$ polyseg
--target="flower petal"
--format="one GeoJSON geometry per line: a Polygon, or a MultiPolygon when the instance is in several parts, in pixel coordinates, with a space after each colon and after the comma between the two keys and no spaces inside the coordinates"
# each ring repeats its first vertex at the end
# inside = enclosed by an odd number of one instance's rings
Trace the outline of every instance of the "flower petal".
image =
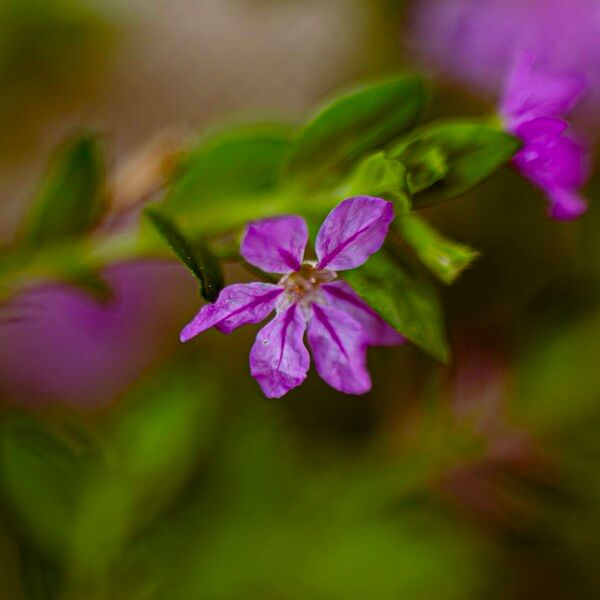
{"type": "Polygon", "coordinates": [[[181,332],[180,337],[181,341],[186,341],[205,330],[214,326],[224,333],[229,333],[241,325],[260,322],[274,309],[277,299],[284,290],[278,286],[259,282],[246,284],[234,284],[223,289],[215,303],[203,306],[195,317],[181,332]]]}
{"type": "Polygon", "coordinates": [[[567,122],[561,119],[555,118],[548,118],[544,117],[535,119],[526,122],[519,126],[515,132],[518,136],[525,144],[536,143],[540,143],[545,144],[550,143],[558,138],[564,133],[568,126],[567,122]]]}
{"type": "Polygon", "coordinates": [[[252,376],[256,379],[267,398],[278,398],[303,382],[307,375],[310,363],[310,358],[303,341],[306,324],[302,311],[294,304],[284,311],[278,314],[273,320],[260,330],[250,353],[250,364],[252,376]]]}
{"type": "Polygon", "coordinates": [[[389,225],[394,218],[393,207],[392,203],[379,198],[364,196],[360,196],[345,200],[332,210],[326,218],[317,236],[316,243],[316,251],[319,259],[318,268],[325,268],[336,271],[355,268],[361,265],[382,246],[388,231],[389,225]]]}
{"type": "Polygon", "coordinates": [[[579,144],[565,135],[549,143],[536,143],[528,144],[515,155],[514,162],[521,172],[540,187],[546,188],[550,187],[571,189],[580,187],[585,181],[587,172],[584,148],[579,144]]]}
{"type": "Polygon", "coordinates": [[[585,79],[577,75],[552,75],[536,69],[535,64],[537,57],[533,52],[522,52],[518,58],[512,71],[508,77],[501,109],[503,116],[508,119],[510,127],[513,129],[524,122],[539,117],[562,117],[567,115],[581,99],[586,90],[587,86],[585,79]]]}
{"type": "Polygon", "coordinates": [[[574,191],[557,188],[548,192],[548,197],[551,205],[550,210],[550,217],[557,220],[567,221],[576,219],[586,212],[587,208],[587,204],[585,200],[581,195],[574,191]]]}
{"type": "Polygon", "coordinates": [[[320,286],[326,298],[331,305],[347,314],[361,326],[366,337],[367,345],[378,346],[390,346],[405,343],[405,338],[383,320],[352,288],[346,281],[337,281],[320,286]]]}
{"type": "Polygon", "coordinates": [[[330,306],[323,306],[313,303],[312,308],[313,315],[308,325],[308,339],[313,355],[316,368],[321,378],[332,387],[342,392],[350,394],[361,394],[371,390],[371,380],[366,367],[366,352],[367,342],[364,332],[358,323],[347,314],[330,306]]]}
{"type": "Polygon", "coordinates": [[[306,222],[300,216],[286,215],[253,222],[247,226],[241,245],[241,254],[246,261],[266,272],[279,273],[287,273],[299,270],[301,265],[308,238],[308,232],[306,222]]]}

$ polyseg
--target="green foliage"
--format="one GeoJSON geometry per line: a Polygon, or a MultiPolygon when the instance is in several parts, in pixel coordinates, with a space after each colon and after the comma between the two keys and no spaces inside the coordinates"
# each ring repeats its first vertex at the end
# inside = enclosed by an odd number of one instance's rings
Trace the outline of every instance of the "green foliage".
{"type": "Polygon", "coordinates": [[[4,421],[0,430],[0,493],[4,504],[13,516],[15,521],[30,544],[55,561],[64,556],[68,543],[68,538],[86,470],[90,463],[89,447],[75,440],[47,429],[32,419],[23,416],[4,421]]]}
{"type": "Polygon", "coordinates": [[[98,301],[104,303],[112,299],[112,290],[93,262],[88,262],[82,248],[73,244],[73,248],[57,244],[40,250],[15,248],[4,256],[0,255],[0,303],[9,299],[14,295],[33,286],[49,282],[55,282],[76,287],[85,292],[98,301]]]}
{"type": "Polygon", "coordinates": [[[28,246],[37,247],[64,242],[78,237],[89,229],[100,217],[105,205],[105,174],[102,154],[97,137],[91,134],[81,134],[69,140],[55,155],[43,180],[22,233],[22,242],[28,246]]]}
{"type": "Polygon", "coordinates": [[[204,240],[195,235],[194,242],[187,239],[183,233],[170,218],[155,209],[146,209],[146,214],[156,229],[165,240],[182,263],[190,270],[200,283],[202,296],[211,303],[215,301],[224,285],[224,278],[218,261],[204,240]]]}
{"type": "Polygon", "coordinates": [[[4,420],[0,429],[0,496],[4,510],[8,512],[27,551],[23,559],[23,569],[33,598],[54,598],[61,585],[71,586],[86,597],[88,586],[101,590],[117,559],[121,560],[131,538],[160,515],[189,481],[213,435],[217,413],[216,392],[208,377],[199,377],[196,364],[191,368],[183,365],[162,371],[146,379],[126,396],[123,408],[115,414],[102,438],[95,436],[93,444],[83,424],[74,422],[60,429],[42,426],[37,419],[24,415],[4,420]]]}
{"type": "Polygon", "coordinates": [[[449,167],[446,156],[441,147],[433,145],[428,147],[424,147],[422,152],[416,156],[411,160],[411,168],[408,177],[409,188],[412,194],[416,194],[431,187],[436,183],[443,180],[448,173],[449,167]]]}
{"type": "Polygon", "coordinates": [[[90,268],[80,265],[71,265],[65,260],[63,272],[57,274],[57,279],[62,283],[73,286],[85,292],[92,298],[102,304],[106,304],[113,299],[113,291],[109,284],[103,276],[90,268]]]}
{"type": "Polygon", "coordinates": [[[401,162],[387,157],[384,152],[378,152],[362,160],[350,175],[347,181],[341,186],[340,195],[347,197],[359,195],[367,195],[387,198],[395,202],[395,215],[409,212],[411,207],[406,168],[401,162]]]}
{"type": "Polygon", "coordinates": [[[600,369],[598,369],[598,358],[600,334],[600,308],[578,315],[574,322],[558,326],[555,322],[553,327],[538,332],[534,343],[529,345],[522,353],[518,371],[519,401],[514,410],[531,426],[547,428],[570,422],[597,407],[600,396],[600,369]]]}
{"type": "Polygon", "coordinates": [[[417,597],[476,598],[481,579],[477,565],[487,557],[485,546],[458,525],[454,518],[435,505],[426,489],[442,467],[468,455],[472,450],[457,453],[447,441],[458,433],[447,425],[435,448],[422,448],[421,440],[401,460],[363,447],[360,458],[325,450],[326,461],[312,466],[290,430],[281,427],[275,406],[262,404],[245,408],[239,404],[222,432],[214,468],[204,471],[200,484],[177,515],[167,515],[167,521],[144,540],[148,564],[140,571],[151,575],[163,568],[168,576],[158,580],[153,598],[243,598],[249,593],[257,597],[328,598],[363,598],[369,589],[378,598],[397,598],[399,591],[417,597]]]}
{"type": "Polygon", "coordinates": [[[211,440],[217,415],[216,392],[208,377],[199,378],[195,364],[192,369],[184,366],[167,369],[148,378],[127,395],[125,407],[116,415],[106,439],[106,459],[98,462],[88,474],[80,505],[72,524],[71,550],[69,560],[74,586],[96,585],[109,574],[117,559],[122,559],[134,535],[147,526],[165,510],[190,479],[211,440]]]}
{"type": "Polygon", "coordinates": [[[280,176],[283,163],[292,146],[292,128],[282,124],[267,123],[234,127],[214,135],[203,141],[183,161],[164,199],[159,203],[162,214],[184,219],[190,236],[222,233],[243,226],[247,221],[287,212],[300,212],[300,206],[306,202],[306,197],[299,196],[295,191],[282,185],[280,176]]]}
{"type": "Polygon", "coordinates": [[[201,210],[209,212],[222,204],[226,208],[232,201],[252,203],[254,198],[271,190],[278,185],[283,162],[292,145],[293,128],[283,124],[262,124],[234,127],[213,135],[204,140],[184,159],[163,203],[164,209],[174,213],[196,214],[201,210]]]}
{"type": "MultiPolygon", "coordinates": [[[[182,160],[164,196],[150,215],[154,228],[142,226],[128,230],[95,232],[94,237],[86,236],[102,214],[104,206],[104,166],[97,138],[87,133],[68,142],[53,161],[38,194],[15,253],[0,260],[1,294],[4,299],[38,281],[56,280],[73,284],[105,300],[110,294],[98,271],[113,263],[165,255],[156,227],[175,253],[201,282],[203,297],[214,301],[223,283],[218,264],[210,251],[211,236],[230,235],[230,240],[249,221],[285,213],[301,214],[315,224],[342,199],[355,195],[381,196],[394,202],[396,215],[408,215],[412,206],[416,208],[461,194],[503,165],[516,149],[516,140],[491,125],[467,121],[428,124],[410,133],[424,109],[426,86],[418,75],[401,75],[379,83],[368,85],[336,98],[298,133],[288,124],[266,123],[234,127],[206,138],[182,160]],[[404,134],[390,152],[384,149],[404,134]]],[[[449,284],[472,259],[475,253],[407,220],[404,235],[423,261],[441,279],[449,284]]]]}
{"type": "Polygon", "coordinates": [[[295,179],[299,178],[313,185],[334,173],[342,171],[369,152],[382,147],[415,125],[422,112],[425,101],[425,88],[421,77],[414,75],[403,75],[383,82],[365,86],[335,99],[321,110],[305,127],[292,151],[286,166],[286,175],[295,179]]]}
{"type": "Polygon", "coordinates": [[[42,180],[30,211],[23,223],[16,241],[0,255],[0,301],[33,285],[49,281],[56,281],[78,287],[103,303],[111,297],[111,290],[98,269],[103,266],[88,255],[95,253],[89,242],[93,228],[101,219],[107,204],[105,167],[102,150],[98,136],[85,132],[69,139],[56,151],[42,180]]]}
{"type": "Polygon", "coordinates": [[[59,597],[62,585],[62,574],[59,566],[38,553],[29,549],[25,549],[22,553],[21,560],[21,567],[23,583],[27,600],[53,600],[59,597]]]}
{"type": "Polygon", "coordinates": [[[413,343],[439,361],[445,363],[450,360],[450,352],[444,329],[442,309],[435,289],[428,280],[402,262],[400,258],[381,251],[370,259],[364,266],[356,270],[345,272],[345,277],[357,292],[392,326],[413,343]]]}
{"type": "Polygon", "coordinates": [[[470,121],[458,121],[434,122],[421,127],[410,134],[390,151],[390,155],[404,163],[409,170],[409,181],[414,194],[413,203],[416,208],[436,204],[463,194],[491,175],[511,159],[520,146],[516,139],[494,126],[470,121]]]}
{"type": "Polygon", "coordinates": [[[449,239],[438,232],[428,223],[413,213],[396,217],[394,225],[402,237],[413,249],[421,261],[445,284],[452,284],[460,275],[479,256],[478,252],[464,245],[449,239]]]}

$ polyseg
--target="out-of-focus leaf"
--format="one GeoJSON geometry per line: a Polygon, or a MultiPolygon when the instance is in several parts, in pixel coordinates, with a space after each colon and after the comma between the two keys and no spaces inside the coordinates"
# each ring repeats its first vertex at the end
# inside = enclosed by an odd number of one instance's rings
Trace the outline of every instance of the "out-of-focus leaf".
{"type": "MultiPolygon", "coordinates": [[[[472,562],[486,563],[480,553],[485,551],[485,545],[477,542],[476,538],[458,525],[436,516],[405,509],[402,522],[384,518],[374,519],[367,523],[353,523],[351,528],[342,524],[333,527],[323,524],[326,533],[308,563],[309,573],[305,575],[306,597],[339,598],[358,600],[369,596],[383,600],[393,600],[400,597],[413,598],[444,598],[450,600],[465,600],[480,596],[484,579],[472,562]]],[[[484,554],[489,560],[489,552],[484,554]]]]}
{"type": "Polygon", "coordinates": [[[408,178],[409,186],[411,193],[415,194],[432,186],[443,179],[447,175],[449,168],[446,156],[440,147],[434,145],[424,149],[424,151],[413,160],[408,178]]]}
{"type": "Polygon", "coordinates": [[[370,593],[376,598],[419,597],[470,598],[486,595],[477,588],[484,581],[479,564],[491,560],[485,546],[470,529],[464,529],[456,518],[430,500],[427,490],[455,462],[482,455],[474,450],[474,442],[458,441],[466,435],[453,429],[451,420],[427,435],[427,426],[418,429],[425,434],[425,443],[416,435],[410,452],[394,458],[377,453],[371,456],[347,457],[313,467],[269,412],[260,409],[258,414],[243,419],[236,415],[237,426],[228,428],[215,469],[208,471],[202,495],[187,504],[187,513],[164,527],[164,534],[150,541],[149,563],[158,566],[169,560],[168,575],[156,597],[191,598],[243,598],[251,591],[256,598],[285,597],[293,590],[292,598],[362,599],[370,593]]]}
{"type": "Polygon", "coordinates": [[[2,569],[0,569],[0,589],[7,598],[23,598],[23,584],[19,567],[22,562],[19,550],[18,542],[15,538],[13,527],[13,523],[8,522],[10,516],[3,511],[0,515],[0,561],[2,565],[2,569]]]}
{"type": "Polygon", "coordinates": [[[384,152],[378,152],[364,159],[350,175],[347,182],[342,185],[341,192],[344,197],[364,195],[383,197],[394,201],[396,215],[408,212],[410,208],[410,196],[407,179],[407,171],[402,163],[394,159],[387,158],[384,152]]]}
{"type": "Polygon", "coordinates": [[[409,74],[360,88],[335,99],[323,108],[303,130],[291,154],[286,166],[287,176],[300,177],[312,184],[317,183],[330,172],[344,169],[370,151],[377,149],[388,143],[412,127],[420,117],[425,101],[425,87],[421,76],[409,74]]]}
{"type": "Polygon", "coordinates": [[[34,201],[33,206],[22,233],[22,239],[25,244],[35,247],[58,242],[65,242],[76,237],[90,228],[99,218],[105,205],[105,177],[104,164],[98,138],[91,134],[82,134],[68,141],[56,154],[46,174],[34,201]]]}
{"type": "Polygon", "coordinates": [[[21,554],[21,567],[23,584],[26,591],[27,600],[54,600],[59,597],[62,583],[62,574],[59,567],[37,554],[28,549],[21,554]]]}
{"type": "Polygon", "coordinates": [[[187,215],[200,210],[210,212],[215,205],[228,203],[227,199],[233,197],[244,197],[250,204],[255,197],[276,186],[284,159],[292,145],[293,130],[289,126],[281,124],[265,124],[237,127],[212,136],[202,143],[188,155],[181,165],[179,171],[162,205],[170,212],[187,215]]]}
{"type": "Polygon", "coordinates": [[[108,283],[101,274],[83,266],[72,267],[68,264],[62,277],[58,273],[58,278],[65,283],[76,287],[87,293],[94,299],[101,303],[107,303],[113,296],[113,291],[108,283]]]}
{"type": "Polygon", "coordinates": [[[185,365],[165,370],[147,379],[126,397],[127,406],[116,421],[112,437],[112,450],[119,459],[119,464],[127,473],[141,495],[149,491],[154,495],[164,496],[180,484],[182,475],[195,465],[211,439],[214,430],[217,407],[214,397],[216,392],[215,387],[208,373],[199,373],[196,365],[185,365]]]}
{"type": "Polygon", "coordinates": [[[357,292],[390,324],[409,340],[439,361],[445,363],[449,361],[450,353],[444,328],[442,309],[435,289],[429,281],[419,274],[413,272],[398,259],[382,251],[372,257],[363,267],[344,273],[345,277],[357,292]]]}
{"type": "Polygon", "coordinates": [[[72,587],[101,585],[114,563],[125,551],[132,536],[143,527],[149,525],[169,504],[189,479],[210,442],[214,431],[217,405],[214,399],[215,390],[208,376],[202,378],[194,364],[193,369],[185,367],[170,368],[145,380],[126,396],[124,408],[118,415],[108,436],[107,460],[89,474],[89,482],[82,496],[81,508],[73,522],[73,543],[70,555],[70,569],[73,574],[72,587]]]}
{"type": "Polygon", "coordinates": [[[195,552],[203,559],[188,567],[187,579],[178,579],[174,583],[177,598],[193,598],[205,595],[209,598],[243,598],[251,588],[257,598],[286,598],[291,587],[294,591],[291,597],[306,600],[316,598],[361,600],[370,595],[379,600],[395,600],[400,597],[413,598],[445,598],[456,600],[477,597],[483,578],[473,562],[485,564],[481,554],[484,549],[470,533],[431,515],[416,515],[411,511],[403,511],[404,520],[369,514],[347,521],[319,518],[321,503],[312,507],[314,515],[296,511],[292,517],[275,513],[271,519],[255,521],[248,519],[240,523],[224,524],[218,544],[212,543],[204,553],[195,552]]]}
{"type": "Polygon", "coordinates": [[[17,251],[0,256],[0,303],[12,296],[36,285],[51,283],[58,283],[76,287],[87,293],[99,302],[104,303],[112,298],[112,290],[100,272],[87,264],[77,251],[68,245],[56,245],[40,252],[36,250],[28,251],[17,251]]]}
{"type": "Polygon", "coordinates": [[[390,155],[404,163],[409,170],[409,180],[414,188],[413,206],[420,207],[436,204],[465,193],[489,176],[510,160],[519,147],[519,142],[514,137],[491,125],[470,121],[433,122],[416,130],[391,150],[390,155]]]}
{"type": "Polygon", "coordinates": [[[196,235],[194,241],[188,240],[175,223],[168,217],[155,209],[146,209],[145,213],[149,218],[156,229],[169,245],[177,256],[200,282],[202,296],[210,302],[215,301],[224,285],[224,280],[218,259],[214,256],[206,243],[196,235]]]}
{"type": "Polygon", "coordinates": [[[414,214],[399,215],[393,223],[402,237],[413,249],[421,261],[445,284],[452,284],[467,267],[479,256],[478,252],[467,246],[454,241],[447,238],[434,229],[430,224],[414,214]]]}
{"type": "Polygon", "coordinates": [[[71,529],[72,518],[76,510],[87,461],[87,448],[79,448],[66,439],[58,436],[43,428],[32,419],[22,417],[7,420],[0,429],[0,493],[6,506],[14,517],[14,522],[21,530],[30,543],[50,558],[56,560],[63,555],[71,529]]]}
{"type": "Polygon", "coordinates": [[[532,427],[543,428],[585,419],[591,410],[597,410],[600,400],[600,370],[598,366],[598,357],[600,353],[600,309],[588,313],[562,327],[554,326],[548,330],[539,332],[535,339],[530,342],[518,361],[518,396],[514,411],[532,427]]]}

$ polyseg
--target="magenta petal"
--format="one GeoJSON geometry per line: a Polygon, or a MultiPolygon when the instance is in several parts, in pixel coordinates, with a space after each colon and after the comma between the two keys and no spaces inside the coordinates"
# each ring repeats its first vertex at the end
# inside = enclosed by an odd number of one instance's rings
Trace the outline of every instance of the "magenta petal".
{"type": "Polygon", "coordinates": [[[537,118],[530,121],[525,122],[518,127],[515,132],[518,137],[526,144],[535,143],[540,143],[545,144],[550,143],[558,138],[564,133],[568,126],[564,120],[556,118],[537,118]]]}
{"type": "Polygon", "coordinates": [[[587,168],[585,151],[583,147],[574,140],[565,136],[563,136],[551,144],[548,151],[549,159],[555,170],[553,181],[557,187],[572,188],[577,188],[583,186],[587,177],[587,168]]]}
{"type": "Polygon", "coordinates": [[[368,345],[377,346],[391,346],[405,343],[405,338],[383,320],[351,287],[346,281],[336,281],[320,286],[330,304],[346,313],[362,327],[368,345]]]}
{"type": "Polygon", "coordinates": [[[585,79],[576,75],[553,75],[545,73],[535,68],[536,56],[530,52],[525,52],[520,55],[508,79],[501,108],[502,115],[509,120],[511,128],[515,128],[521,123],[539,117],[562,117],[567,115],[581,99],[587,87],[585,79]]]}
{"type": "Polygon", "coordinates": [[[287,273],[301,269],[300,268],[308,238],[307,224],[300,216],[287,215],[253,222],[248,225],[241,244],[241,254],[247,262],[266,272],[279,273],[287,273]]]}
{"type": "Polygon", "coordinates": [[[553,219],[566,221],[576,219],[585,213],[587,209],[587,202],[576,192],[563,189],[556,189],[548,192],[548,196],[551,206],[550,211],[550,215],[553,219]]]}
{"type": "Polygon", "coordinates": [[[394,217],[392,203],[379,198],[363,196],[346,199],[330,212],[323,223],[316,240],[316,250],[319,261],[318,267],[336,271],[355,268],[361,265],[382,246],[388,231],[389,226],[394,217]]]}
{"type": "Polygon", "coordinates": [[[541,187],[564,188],[568,189],[580,187],[586,180],[586,165],[584,149],[576,142],[568,137],[563,136],[550,143],[536,143],[528,144],[515,155],[514,162],[524,175],[541,187]]]}
{"type": "Polygon", "coordinates": [[[223,289],[215,303],[203,306],[195,317],[181,332],[180,337],[181,341],[186,341],[205,330],[214,326],[224,333],[229,333],[241,325],[261,322],[270,312],[274,310],[277,299],[284,290],[278,286],[264,283],[250,283],[248,284],[234,284],[223,289]]]}
{"type": "Polygon", "coordinates": [[[345,313],[330,306],[324,306],[313,304],[312,309],[313,315],[308,325],[308,339],[313,355],[316,368],[321,378],[332,387],[342,392],[350,394],[361,394],[371,390],[371,381],[366,366],[366,352],[367,342],[363,330],[355,320],[345,313]]]}
{"type": "Polygon", "coordinates": [[[307,376],[310,360],[308,352],[303,341],[306,324],[302,311],[298,309],[297,305],[292,305],[286,310],[278,314],[273,320],[260,330],[250,353],[250,364],[252,376],[256,379],[265,395],[269,398],[279,398],[295,387],[301,384],[307,376]]]}

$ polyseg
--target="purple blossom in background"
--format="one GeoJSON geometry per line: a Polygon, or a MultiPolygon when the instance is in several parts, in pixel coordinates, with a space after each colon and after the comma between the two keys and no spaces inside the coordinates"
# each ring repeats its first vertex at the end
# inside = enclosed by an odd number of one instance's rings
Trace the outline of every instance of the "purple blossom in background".
{"type": "Polygon", "coordinates": [[[578,72],[588,81],[591,93],[581,112],[586,126],[600,123],[600,114],[596,109],[600,94],[600,2],[596,0],[423,0],[415,2],[409,29],[411,36],[410,43],[418,56],[439,71],[480,91],[498,93],[517,53],[524,49],[536,49],[540,68],[558,73],[578,72]]]}
{"type": "Polygon", "coordinates": [[[178,322],[193,307],[195,287],[182,266],[160,262],[140,262],[111,267],[104,275],[115,295],[105,307],[82,291],[66,286],[42,286],[17,298],[0,312],[0,401],[28,405],[59,404],[83,407],[99,406],[111,402],[157,361],[169,355],[175,349],[170,343],[178,322]]]}
{"type": "Polygon", "coordinates": [[[579,192],[587,177],[585,152],[581,144],[564,134],[569,124],[562,119],[569,114],[583,96],[587,86],[583,77],[572,75],[551,75],[536,68],[537,55],[523,51],[508,76],[500,108],[500,113],[508,130],[520,138],[524,145],[513,159],[515,166],[532,182],[545,191],[550,203],[550,216],[556,219],[569,220],[580,216],[586,211],[586,203],[579,192]]]}
{"type": "Polygon", "coordinates": [[[315,247],[318,261],[303,261],[308,235],[306,223],[301,217],[288,215],[254,222],[248,226],[241,244],[241,254],[251,264],[265,271],[283,275],[277,285],[262,283],[234,284],[223,289],[215,303],[205,305],[181,333],[181,340],[186,341],[212,326],[227,334],[241,325],[260,322],[275,310],[276,317],[260,330],[250,353],[251,372],[268,398],[280,397],[303,382],[307,375],[310,359],[303,340],[306,331],[318,374],[333,388],[349,394],[361,394],[371,390],[371,381],[366,366],[366,349],[372,345],[397,345],[405,340],[356,294],[348,284],[337,279],[337,272],[359,267],[382,246],[394,216],[391,202],[376,198],[363,196],[344,200],[326,218],[317,236],[315,247]]]}

